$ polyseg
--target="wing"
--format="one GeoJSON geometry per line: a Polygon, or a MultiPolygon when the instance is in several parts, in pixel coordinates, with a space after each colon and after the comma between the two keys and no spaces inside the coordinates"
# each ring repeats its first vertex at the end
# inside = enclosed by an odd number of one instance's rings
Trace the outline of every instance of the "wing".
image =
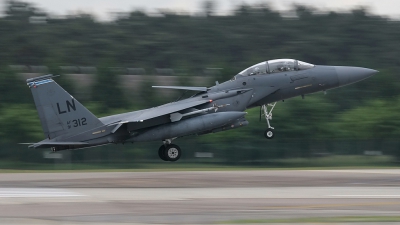
{"type": "Polygon", "coordinates": [[[151,87],[156,88],[173,89],[185,90],[196,91],[203,91],[205,92],[209,90],[209,88],[205,87],[197,87],[181,86],[153,86],[151,87]]]}
{"type": "Polygon", "coordinates": [[[132,131],[145,128],[172,122],[170,118],[170,114],[205,104],[210,103],[210,100],[204,99],[199,100],[194,100],[174,102],[149,109],[143,110],[131,114],[127,114],[124,116],[119,118],[117,123],[110,123],[109,126],[117,124],[112,131],[112,133],[116,132],[122,125],[127,124],[128,130],[132,131]]]}
{"type": "Polygon", "coordinates": [[[168,115],[174,112],[177,112],[186,109],[201,105],[210,102],[210,100],[195,100],[197,101],[180,102],[176,102],[167,104],[147,110],[139,116],[130,121],[139,122],[140,122],[164,115],[168,115]]]}

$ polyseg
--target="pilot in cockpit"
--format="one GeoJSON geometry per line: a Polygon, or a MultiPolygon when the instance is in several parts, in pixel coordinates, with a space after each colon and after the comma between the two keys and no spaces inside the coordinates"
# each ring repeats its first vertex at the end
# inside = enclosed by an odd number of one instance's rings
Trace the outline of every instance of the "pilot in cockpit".
{"type": "Polygon", "coordinates": [[[274,59],[276,60],[271,60],[259,63],[248,68],[240,72],[238,75],[234,76],[232,80],[234,80],[239,76],[245,76],[262,74],[281,73],[279,72],[291,71],[304,70],[309,69],[315,67],[313,66],[315,65],[304,62],[298,60],[290,59],[274,59]]]}

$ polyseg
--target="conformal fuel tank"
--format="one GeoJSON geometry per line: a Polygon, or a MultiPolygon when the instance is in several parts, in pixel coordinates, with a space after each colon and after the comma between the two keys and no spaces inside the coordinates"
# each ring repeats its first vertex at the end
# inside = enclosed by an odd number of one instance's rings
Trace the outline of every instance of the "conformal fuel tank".
{"type": "Polygon", "coordinates": [[[239,112],[231,111],[227,112],[212,113],[183,120],[173,123],[163,125],[144,131],[136,136],[129,139],[127,142],[158,141],[186,135],[194,134],[213,129],[218,128],[231,123],[237,119],[243,117],[247,112],[239,112]]]}

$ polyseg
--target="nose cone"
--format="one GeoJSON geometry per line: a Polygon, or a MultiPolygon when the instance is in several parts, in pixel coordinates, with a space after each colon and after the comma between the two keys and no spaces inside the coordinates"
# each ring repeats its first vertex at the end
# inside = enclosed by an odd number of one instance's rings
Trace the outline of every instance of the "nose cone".
{"type": "Polygon", "coordinates": [[[338,78],[340,86],[341,86],[357,82],[365,79],[373,75],[379,71],[371,69],[366,68],[356,67],[336,66],[335,67],[335,68],[338,78]]]}

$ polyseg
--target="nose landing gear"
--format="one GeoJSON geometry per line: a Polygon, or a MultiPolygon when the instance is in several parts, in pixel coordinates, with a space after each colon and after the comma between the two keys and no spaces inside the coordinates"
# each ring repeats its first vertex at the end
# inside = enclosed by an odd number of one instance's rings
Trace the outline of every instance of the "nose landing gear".
{"type": "Polygon", "coordinates": [[[272,112],[277,102],[275,102],[270,104],[264,105],[261,106],[261,110],[264,111],[260,113],[260,116],[264,115],[265,118],[267,122],[268,127],[264,133],[265,138],[270,139],[272,139],[274,136],[274,127],[271,126],[269,121],[272,120],[272,112]],[[268,111],[268,106],[271,107],[268,111]]]}
{"type": "Polygon", "coordinates": [[[163,145],[161,145],[158,151],[158,154],[160,158],[164,161],[177,161],[181,156],[181,150],[179,146],[174,144],[171,144],[171,140],[170,139],[166,139],[168,140],[165,140],[163,145]]]}

